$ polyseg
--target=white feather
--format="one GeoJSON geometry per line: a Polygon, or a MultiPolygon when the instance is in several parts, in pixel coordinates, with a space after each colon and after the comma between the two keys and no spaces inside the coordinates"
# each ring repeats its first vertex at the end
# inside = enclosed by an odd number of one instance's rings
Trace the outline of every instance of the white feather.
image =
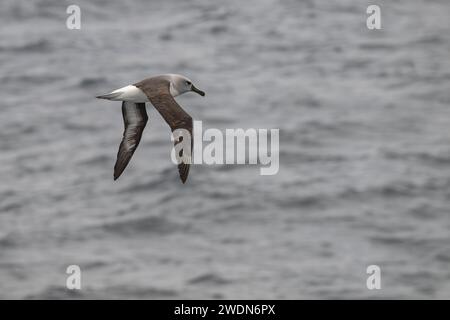
{"type": "Polygon", "coordinates": [[[148,98],[143,91],[135,86],[131,85],[126,86],[113,91],[111,94],[119,94],[112,99],[109,100],[118,101],[127,101],[137,103],[142,103],[149,102],[148,98]]]}

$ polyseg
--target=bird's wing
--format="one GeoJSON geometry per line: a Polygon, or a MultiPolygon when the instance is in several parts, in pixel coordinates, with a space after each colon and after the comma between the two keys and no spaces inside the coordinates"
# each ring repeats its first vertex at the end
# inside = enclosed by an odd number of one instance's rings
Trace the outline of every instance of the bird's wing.
{"type": "MultiPolygon", "coordinates": [[[[193,142],[193,136],[192,132],[193,128],[193,121],[190,115],[183,110],[170,93],[170,84],[168,80],[155,78],[151,78],[140,82],[134,85],[143,91],[170,127],[173,133],[177,129],[184,129],[188,131],[191,137],[191,147],[190,154],[183,154],[183,149],[180,154],[181,158],[181,162],[178,166],[179,174],[182,182],[185,183],[187,179],[192,158],[193,142]]],[[[175,140],[175,146],[182,141],[181,139],[175,140]]]]}
{"type": "Polygon", "coordinates": [[[125,102],[122,103],[122,111],[124,122],[124,131],[122,140],[118,151],[116,163],[114,167],[114,180],[116,180],[122,173],[128,164],[140,141],[144,129],[148,120],[148,117],[146,112],[145,103],[139,103],[125,102]]]}

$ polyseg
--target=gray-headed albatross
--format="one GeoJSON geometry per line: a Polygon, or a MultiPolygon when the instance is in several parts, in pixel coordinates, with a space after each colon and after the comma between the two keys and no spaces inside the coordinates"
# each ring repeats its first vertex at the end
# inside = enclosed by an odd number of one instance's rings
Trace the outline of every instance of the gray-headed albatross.
{"type": "MultiPolygon", "coordinates": [[[[181,75],[173,74],[165,74],[151,77],[134,84],[115,90],[108,94],[97,96],[97,98],[115,101],[122,101],[122,112],[124,120],[124,131],[122,140],[118,151],[116,163],[114,167],[114,180],[118,179],[128,164],[141,139],[142,133],[148,120],[145,103],[150,102],[158,111],[171,128],[172,132],[178,129],[186,129],[191,135],[191,147],[193,144],[193,124],[191,116],[185,112],[175,100],[174,97],[192,91],[197,93],[202,96],[206,94],[194,86],[191,80],[181,75]]],[[[190,164],[182,161],[178,166],[181,181],[185,183],[188,176],[190,164]]],[[[184,154],[181,159],[191,159],[190,154],[187,158],[184,154]]],[[[181,141],[176,140],[175,145],[181,141]]]]}

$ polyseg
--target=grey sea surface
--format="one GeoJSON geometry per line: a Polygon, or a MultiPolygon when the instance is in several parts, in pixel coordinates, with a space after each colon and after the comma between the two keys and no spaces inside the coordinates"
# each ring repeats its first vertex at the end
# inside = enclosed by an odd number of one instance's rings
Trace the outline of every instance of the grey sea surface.
{"type": "Polygon", "coordinates": [[[450,2],[446,0],[381,0],[382,30],[367,30],[366,10],[372,1],[296,1],[292,0],[170,1],[76,1],[81,9],[81,30],[66,29],[67,7],[72,1],[40,0],[28,1],[6,0],[0,1],[0,298],[39,299],[297,299],[408,298],[450,299],[450,59],[450,2]],[[113,167],[123,128],[120,103],[100,100],[94,97],[159,73],[179,73],[188,76],[208,95],[187,94],[176,99],[194,119],[203,121],[204,128],[280,128],[280,171],[274,176],[261,176],[256,165],[193,165],[187,184],[183,186],[170,159],[170,130],[155,109],[148,103],[149,123],[131,163],[119,180],[113,182],[113,167]],[[67,265],[79,265],[82,272],[82,290],[66,290],[67,265]],[[381,290],[366,289],[366,269],[370,265],[381,266],[381,290]]]}

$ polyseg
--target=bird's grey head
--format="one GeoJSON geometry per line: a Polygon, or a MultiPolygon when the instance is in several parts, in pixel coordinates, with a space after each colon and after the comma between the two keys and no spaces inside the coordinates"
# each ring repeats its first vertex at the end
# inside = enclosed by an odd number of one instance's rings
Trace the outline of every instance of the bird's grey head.
{"type": "Polygon", "coordinates": [[[186,92],[190,92],[191,91],[197,93],[202,96],[205,96],[205,92],[204,92],[199,89],[195,87],[191,80],[181,75],[172,74],[174,75],[170,75],[171,91],[172,95],[175,96],[180,95],[186,92]]]}

